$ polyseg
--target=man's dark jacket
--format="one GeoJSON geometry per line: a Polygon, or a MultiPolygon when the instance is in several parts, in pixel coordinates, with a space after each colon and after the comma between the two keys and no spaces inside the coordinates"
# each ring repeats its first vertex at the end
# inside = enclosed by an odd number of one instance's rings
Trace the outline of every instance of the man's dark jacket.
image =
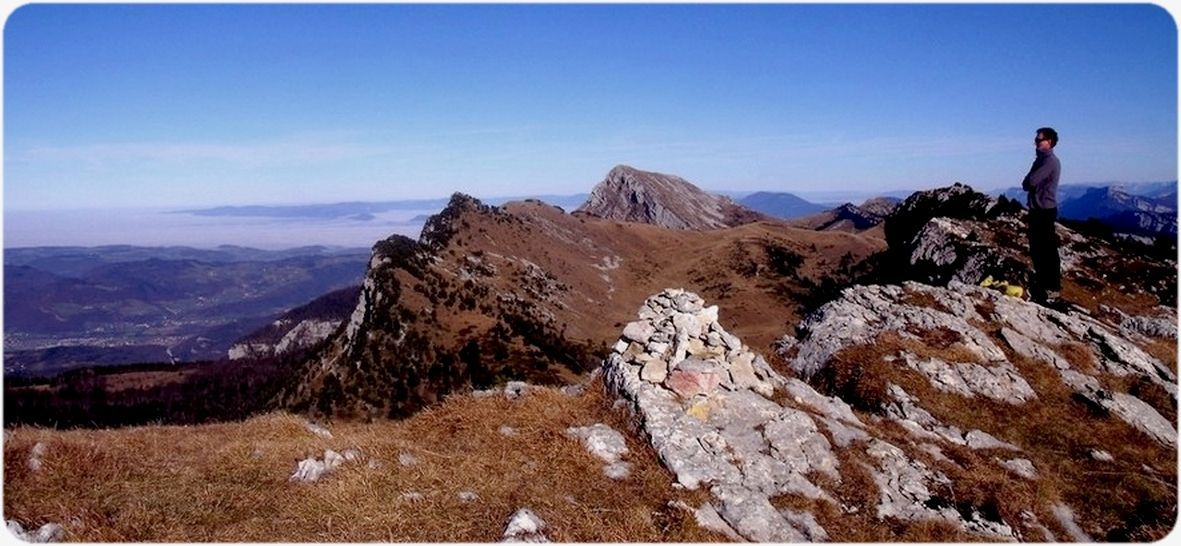
{"type": "Polygon", "coordinates": [[[1029,193],[1028,206],[1032,209],[1057,209],[1057,190],[1060,173],[1060,163],[1052,149],[1044,152],[1038,151],[1037,156],[1029,172],[1023,180],[1022,189],[1029,193]]]}

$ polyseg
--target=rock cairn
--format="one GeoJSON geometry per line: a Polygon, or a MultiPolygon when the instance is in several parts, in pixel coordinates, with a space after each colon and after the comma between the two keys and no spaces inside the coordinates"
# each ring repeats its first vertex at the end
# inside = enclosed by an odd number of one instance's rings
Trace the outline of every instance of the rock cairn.
{"type": "Polygon", "coordinates": [[[640,319],[627,325],[604,366],[604,376],[609,390],[630,404],[663,463],[676,474],[679,486],[688,488],[709,487],[719,507],[708,504],[699,509],[703,517],[716,510],[722,521],[747,540],[784,542],[808,540],[824,532],[815,525],[797,525],[769,502],[769,498],[790,492],[820,499],[829,496],[807,479],[806,474],[813,471],[835,475],[836,460],[827,441],[807,413],[783,407],[769,399],[785,380],[771,369],[767,362],[719,325],[717,306],[706,307],[700,296],[678,289],[668,289],[648,299],[638,312],[640,319]]]}
{"type": "Polygon", "coordinates": [[[737,337],[726,332],[718,323],[718,306],[705,307],[702,298],[680,289],[668,289],[647,300],[639,312],[639,320],[627,324],[613,352],[637,371],[639,380],[667,388],[684,401],[703,400],[720,387],[731,392],[750,388],[766,397],[772,396],[774,373],[764,359],[744,346],[737,337]]]}

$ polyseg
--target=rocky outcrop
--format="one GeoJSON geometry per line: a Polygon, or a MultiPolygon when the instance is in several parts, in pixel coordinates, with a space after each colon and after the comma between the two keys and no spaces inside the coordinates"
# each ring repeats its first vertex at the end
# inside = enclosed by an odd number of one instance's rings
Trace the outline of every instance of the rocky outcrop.
{"type": "Polygon", "coordinates": [[[863,209],[851,203],[846,203],[829,212],[831,218],[817,226],[817,230],[861,231],[874,227],[883,221],[883,216],[871,211],[863,209]]]}
{"type": "Polygon", "coordinates": [[[895,211],[903,200],[892,197],[876,197],[867,200],[857,207],[862,211],[876,217],[880,220],[883,220],[895,211]]]}
{"type": "Polygon", "coordinates": [[[331,336],[352,311],[359,295],[360,287],[354,286],[329,293],[283,314],[268,325],[236,341],[228,351],[228,359],[235,360],[249,358],[263,358],[298,353],[313,347],[331,336]]]}
{"type": "Polygon", "coordinates": [[[604,363],[604,378],[609,390],[627,402],[663,463],[673,472],[680,487],[709,489],[713,500],[695,511],[698,520],[714,529],[756,541],[790,541],[823,540],[829,535],[812,513],[777,507],[771,500],[791,496],[840,507],[842,501],[816,481],[819,477],[838,484],[843,477],[838,451],[851,450],[874,464],[869,470],[881,493],[876,517],[943,520],[971,532],[1005,538],[1013,536],[1011,527],[980,515],[934,505],[932,490],[948,479],[880,437],[842,400],[822,395],[799,379],[789,379],[774,371],[767,361],[721,327],[718,321],[718,308],[683,290],[667,290],[648,299],[604,363]]]}
{"type": "Polygon", "coordinates": [[[881,273],[884,278],[891,281],[913,280],[929,284],[943,285],[952,280],[977,285],[988,276],[1022,286],[1028,286],[1028,272],[1027,251],[1022,239],[1024,235],[1023,213],[1016,203],[1005,198],[993,199],[961,183],[949,187],[916,193],[901,203],[885,221],[885,232],[889,247],[887,263],[881,273]]]}
{"type": "Polygon", "coordinates": [[[705,230],[725,228],[767,219],[763,214],[742,206],[727,197],[711,194],[677,176],[643,171],[620,164],[612,169],[604,180],[594,187],[587,201],[574,212],[621,221],[652,224],[671,229],[705,230]]]}
{"type": "MultiPolygon", "coordinates": [[[[975,360],[955,363],[905,354],[899,364],[911,367],[922,373],[935,388],[965,396],[982,396],[1012,404],[1023,404],[1037,396],[1003,350],[981,325],[998,332],[1010,352],[1051,367],[1076,394],[1107,410],[1159,442],[1175,446],[1177,431],[1159,412],[1136,397],[1104,386],[1108,377],[1136,376],[1159,386],[1176,399],[1176,376],[1168,367],[1098,321],[1081,313],[1064,313],[953,281],[946,289],[908,282],[900,286],[861,286],[845,290],[838,299],[820,308],[801,325],[799,340],[786,340],[779,349],[790,358],[790,368],[808,378],[827,367],[836,353],[850,347],[871,344],[885,331],[920,340],[924,334],[938,331],[975,360]],[[1100,374],[1086,371],[1053,348],[1068,345],[1086,347],[1100,374]]],[[[903,419],[917,420],[903,412],[897,415],[903,419]]]]}
{"type": "MultiPolygon", "coordinates": [[[[1026,211],[1015,201],[1002,197],[994,199],[961,184],[915,193],[901,204],[885,221],[885,231],[889,247],[873,276],[874,283],[896,283],[908,280],[941,286],[953,281],[976,285],[991,276],[995,281],[1028,288],[1031,273],[1026,232],[1026,211]]],[[[1161,306],[1176,306],[1177,263],[1172,259],[1162,259],[1137,250],[1119,249],[1116,241],[1083,234],[1059,224],[1057,230],[1061,242],[1060,251],[1063,278],[1088,291],[1114,290],[1124,293],[1145,293],[1155,297],[1161,306]]]]}

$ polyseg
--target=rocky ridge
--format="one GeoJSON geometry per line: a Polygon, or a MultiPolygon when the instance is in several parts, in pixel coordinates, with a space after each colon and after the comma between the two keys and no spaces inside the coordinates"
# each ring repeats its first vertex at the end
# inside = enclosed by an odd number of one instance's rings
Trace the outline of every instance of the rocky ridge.
{"type": "MultiPolygon", "coordinates": [[[[418,241],[396,235],[375,245],[366,277],[343,323],[297,371],[274,404],[299,412],[358,417],[406,416],[446,395],[515,380],[544,384],[570,383],[595,366],[614,336],[612,324],[627,319],[627,310],[657,287],[687,279],[689,286],[734,303],[740,316],[761,317],[768,309],[791,321],[802,308],[801,302],[835,275],[881,248],[880,239],[799,230],[770,222],[754,222],[726,230],[677,230],[571,214],[540,202],[513,202],[495,208],[458,193],[442,212],[428,220],[418,241]],[[699,260],[684,261],[684,253],[705,256],[699,260]]],[[[761,346],[781,335],[774,324],[743,319],[761,346]]]]}

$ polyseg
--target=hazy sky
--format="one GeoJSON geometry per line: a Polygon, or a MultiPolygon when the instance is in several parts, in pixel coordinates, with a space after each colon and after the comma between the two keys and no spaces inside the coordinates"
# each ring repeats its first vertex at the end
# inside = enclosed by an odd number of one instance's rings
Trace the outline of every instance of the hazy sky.
{"type": "Polygon", "coordinates": [[[1149,5],[933,5],[449,6],[364,5],[342,6],[26,5],[10,15],[4,30],[4,203],[8,210],[81,207],[307,203],[440,197],[458,190],[481,196],[587,192],[617,163],[677,174],[707,189],[793,191],[924,188],[961,181],[983,190],[1018,185],[1033,158],[1033,130],[1052,124],[1062,135],[1063,182],[1172,180],[1177,177],[1177,30],[1168,11],[1149,5]]]}

